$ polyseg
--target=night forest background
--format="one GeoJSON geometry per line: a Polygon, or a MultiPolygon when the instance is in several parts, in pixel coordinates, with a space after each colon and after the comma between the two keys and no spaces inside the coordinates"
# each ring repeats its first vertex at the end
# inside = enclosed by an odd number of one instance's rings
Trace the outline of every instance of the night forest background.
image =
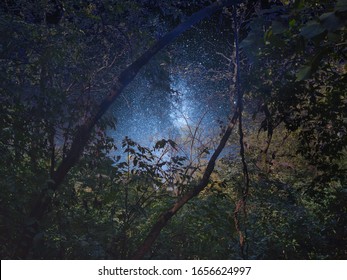
{"type": "Polygon", "coordinates": [[[2,0],[0,6],[0,154],[0,257],[4,259],[347,259],[347,191],[346,184],[347,154],[346,33],[347,1],[283,0],[242,1],[232,0],[167,0],[163,1],[143,0],[2,0]]]}

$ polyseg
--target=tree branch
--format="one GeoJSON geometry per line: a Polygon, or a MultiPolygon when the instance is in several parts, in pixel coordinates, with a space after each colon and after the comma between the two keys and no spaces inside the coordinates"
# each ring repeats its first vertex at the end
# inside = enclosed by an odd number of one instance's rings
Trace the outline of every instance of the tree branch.
{"type": "Polygon", "coordinates": [[[245,157],[244,137],[242,120],[243,108],[243,91],[240,84],[240,65],[239,42],[239,30],[241,23],[237,16],[237,10],[238,6],[234,5],[232,13],[232,17],[234,25],[234,34],[235,56],[235,70],[234,72],[236,76],[235,85],[236,92],[237,98],[237,106],[239,114],[239,131],[240,153],[243,169],[242,167],[244,178],[244,186],[242,192],[242,196],[238,203],[234,212],[234,218],[236,230],[238,231],[240,238],[239,237],[240,249],[242,258],[247,259],[248,255],[247,231],[246,224],[247,213],[246,210],[246,200],[248,195],[250,182],[249,179],[248,168],[245,157]],[[243,210],[244,219],[243,228],[243,232],[240,226],[239,217],[239,213],[241,209],[243,210]]]}

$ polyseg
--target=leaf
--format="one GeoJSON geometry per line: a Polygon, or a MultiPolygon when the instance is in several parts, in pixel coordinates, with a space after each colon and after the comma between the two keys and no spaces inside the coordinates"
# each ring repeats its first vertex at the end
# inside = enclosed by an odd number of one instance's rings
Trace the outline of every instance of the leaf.
{"type": "Polygon", "coordinates": [[[337,16],[336,15],[334,12],[329,12],[331,13],[326,13],[322,14],[319,18],[321,22],[322,26],[324,26],[325,29],[329,31],[335,31],[341,29],[343,26],[344,28],[344,23],[342,19],[337,16]]]}
{"type": "Polygon", "coordinates": [[[160,149],[164,147],[167,143],[167,140],[163,139],[158,141],[157,141],[155,145],[154,149],[160,149]]]}
{"type": "Polygon", "coordinates": [[[176,150],[177,150],[177,145],[173,140],[169,139],[168,142],[170,145],[170,146],[176,150]]]}
{"type": "Polygon", "coordinates": [[[289,26],[292,28],[295,27],[296,23],[296,20],[295,19],[291,19],[289,22],[289,26]]]}
{"type": "Polygon", "coordinates": [[[316,21],[309,21],[301,30],[300,34],[305,38],[307,39],[311,39],[325,32],[325,28],[319,23],[316,21]]]}
{"type": "Polygon", "coordinates": [[[300,81],[308,79],[311,76],[312,72],[312,67],[310,66],[305,66],[299,70],[296,75],[296,81],[300,81]]]}
{"type": "Polygon", "coordinates": [[[307,65],[303,67],[297,72],[296,77],[297,77],[296,81],[300,81],[308,79],[314,72],[316,72],[319,67],[321,63],[321,60],[331,52],[331,50],[327,48],[322,48],[317,52],[311,60],[309,65],[307,65]]]}
{"type": "Polygon", "coordinates": [[[209,154],[210,154],[210,152],[208,148],[207,147],[203,149],[202,153],[209,154]]]}
{"type": "Polygon", "coordinates": [[[129,153],[133,155],[136,153],[134,149],[132,148],[126,148],[124,151],[124,153],[129,153]]]}

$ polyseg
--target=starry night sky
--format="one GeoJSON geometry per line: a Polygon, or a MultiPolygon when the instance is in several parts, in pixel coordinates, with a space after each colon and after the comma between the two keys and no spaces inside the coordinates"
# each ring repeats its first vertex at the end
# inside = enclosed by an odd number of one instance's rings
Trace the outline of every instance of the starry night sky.
{"type": "Polygon", "coordinates": [[[222,28],[217,24],[206,21],[187,32],[167,50],[160,54],[143,69],[132,83],[124,92],[112,109],[117,122],[117,130],[109,132],[115,140],[118,148],[123,138],[127,136],[142,145],[150,146],[158,140],[165,138],[175,139],[179,138],[187,124],[194,126],[202,119],[201,124],[202,131],[206,135],[216,134],[220,132],[218,120],[226,122],[228,116],[230,112],[230,100],[228,90],[228,80],[224,78],[220,79],[214,78],[229,67],[226,62],[217,52],[230,56],[231,49],[227,46],[229,34],[227,28],[222,28]]]}

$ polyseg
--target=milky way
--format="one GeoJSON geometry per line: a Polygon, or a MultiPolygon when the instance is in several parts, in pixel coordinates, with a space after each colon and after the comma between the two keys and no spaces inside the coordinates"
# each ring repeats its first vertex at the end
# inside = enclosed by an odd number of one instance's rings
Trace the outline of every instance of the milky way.
{"type": "Polygon", "coordinates": [[[190,126],[194,126],[201,122],[201,126],[206,134],[218,127],[217,120],[220,119],[225,120],[228,113],[227,109],[228,105],[225,100],[215,100],[212,102],[208,97],[213,94],[206,89],[190,86],[188,81],[182,77],[176,76],[171,85],[172,89],[176,92],[176,96],[169,96],[170,94],[166,92],[151,92],[142,80],[137,82],[138,88],[133,87],[121,97],[113,110],[117,123],[117,130],[110,132],[115,141],[119,145],[123,138],[127,136],[142,145],[151,145],[158,140],[165,138],[170,138],[174,139],[180,136],[185,127],[190,126]]]}
{"type": "Polygon", "coordinates": [[[113,108],[113,114],[117,121],[117,130],[109,132],[119,147],[122,140],[127,136],[142,145],[150,146],[158,140],[165,138],[175,139],[180,136],[187,126],[194,126],[199,123],[204,134],[219,133],[217,119],[226,122],[230,109],[229,99],[227,90],[228,86],[225,82],[214,82],[209,79],[212,67],[221,65],[221,57],[216,55],[216,51],[229,52],[219,41],[220,34],[207,32],[202,33],[193,30],[179,41],[173,51],[174,56],[172,69],[167,80],[169,84],[167,88],[155,87],[143,70],[139,75],[124,92],[113,108]]]}

